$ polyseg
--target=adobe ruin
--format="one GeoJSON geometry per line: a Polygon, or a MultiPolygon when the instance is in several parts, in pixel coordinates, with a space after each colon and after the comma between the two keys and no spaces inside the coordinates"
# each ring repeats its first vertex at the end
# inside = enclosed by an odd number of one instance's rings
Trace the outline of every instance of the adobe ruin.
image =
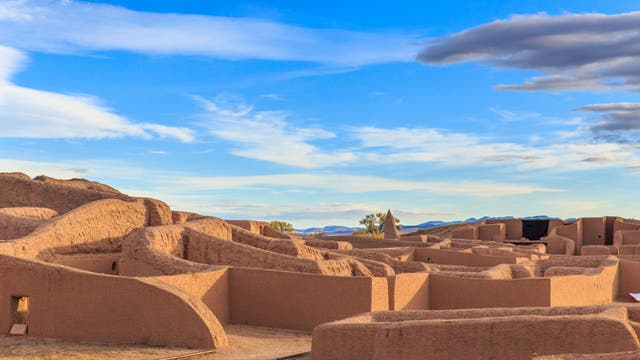
{"type": "Polygon", "coordinates": [[[583,218],[574,221],[521,219],[489,220],[455,229],[446,236],[397,233],[390,212],[384,239],[361,236],[333,236],[320,239],[298,237],[278,232],[263,221],[231,220],[172,210],[166,203],[155,199],[131,197],[105,185],[80,179],[60,180],[8,172],[0,175],[0,330],[6,334],[23,326],[26,336],[118,344],[127,343],[204,348],[231,347],[224,328],[231,323],[313,331],[312,359],[394,359],[400,352],[404,359],[418,359],[426,352],[434,359],[457,358],[494,358],[529,359],[534,355],[640,353],[640,308],[630,301],[629,293],[640,292],[640,221],[615,217],[583,218]],[[468,345],[464,351],[457,345],[462,341],[468,345]]]}

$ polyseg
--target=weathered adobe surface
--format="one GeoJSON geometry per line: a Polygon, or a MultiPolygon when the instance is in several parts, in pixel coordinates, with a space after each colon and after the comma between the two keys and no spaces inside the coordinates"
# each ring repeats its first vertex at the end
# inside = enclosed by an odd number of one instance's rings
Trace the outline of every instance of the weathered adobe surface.
{"type": "Polygon", "coordinates": [[[144,200],[138,200],[130,202],[114,199],[104,199],[89,203],[60,216],[45,221],[29,234],[23,237],[10,242],[0,243],[0,253],[25,258],[37,258],[42,260],[53,261],[57,253],[65,254],[74,253],[99,253],[120,251],[123,238],[136,229],[145,226],[148,216],[148,209],[144,204],[144,200]]]}
{"type": "Polygon", "coordinates": [[[144,198],[136,198],[117,192],[110,191],[108,186],[83,180],[60,180],[48,178],[44,181],[32,180],[27,175],[18,173],[0,173],[0,208],[17,207],[43,207],[52,209],[61,214],[65,213],[93,201],[105,199],[117,199],[132,202],[142,199],[147,210],[146,214],[147,218],[145,225],[151,226],[173,224],[171,211],[165,203],[156,199],[144,198]]]}
{"type": "Polygon", "coordinates": [[[41,175],[33,178],[33,180],[36,181],[59,184],[80,188],[99,191],[103,192],[107,192],[115,194],[121,194],[121,192],[114,188],[102,183],[91,181],[85,179],[75,178],[67,180],[63,180],[50,177],[44,175],[41,175]]]}
{"type": "MultiPolygon", "coordinates": [[[[29,336],[54,338],[78,341],[121,343],[144,343],[154,345],[208,348],[229,344],[224,330],[214,314],[198,299],[186,292],[160,281],[153,279],[122,277],[103,275],[39,261],[0,255],[0,298],[3,303],[10,303],[12,294],[27,294],[32,305],[29,310],[29,336]]],[[[0,318],[0,331],[7,333],[13,322],[8,306],[0,318]]]]}
{"type": "Polygon", "coordinates": [[[58,216],[58,212],[52,209],[39,207],[11,207],[9,208],[0,208],[0,214],[4,214],[13,216],[18,217],[24,217],[40,219],[49,219],[58,216]]]}
{"type": "MultiPolygon", "coordinates": [[[[175,225],[141,228],[130,234],[124,243],[123,251],[122,270],[128,272],[127,267],[136,263],[147,263],[157,275],[176,274],[175,264],[179,266],[178,271],[186,267],[181,258],[189,262],[212,265],[228,265],[331,275],[351,276],[355,275],[372,276],[371,272],[362,264],[352,259],[341,259],[331,260],[324,252],[311,248],[296,240],[268,238],[251,232],[214,217],[207,217],[175,225]]],[[[187,268],[193,270],[192,265],[187,268]]],[[[198,267],[203,270],[209,268],[198,267]]]]}
{"type": "Polygon", "coordinates": [[[629,351],[627,352],[604,353],[592,354],[570,354],[554,355],[536,356],[532,358],[535,360],[636,360],[640,359],[640,351],[629,351]]]}
{"type": "Polygon", "coordinates": [[[290,239],[293,237],[278,231],[272,227],[268,222],[248,220],[225,220],[229,223],[249,231],[255,234],[262,235],[273,238],[290,239]]]}
{"type": "Polygon", "coordinates": [[[629,324],[627,308],[611,306],[592,306],[588,307],[522,308],[505,308],[458,310],[405,311],[368,313],[316,327],[313,334],[312,351],[313,359],[358,359],[362,358],[395,359],[400,353],[403,359],[423,359],[427,353],[429,359],[531,359],[533,354],[554,354],[566,352],[598,353],[608,351],[630,351],[640,349],[637,335],[629,324]],[[469,339],[485,339],[482,341],[469,341],[469,339]]]}
{"type": "Polygon", "coordinates": [[[23,217],[5,214],[0,211],[0,240],[7,240],[20,238],[27,235],[47,220],[30,217],[23,217]]]}

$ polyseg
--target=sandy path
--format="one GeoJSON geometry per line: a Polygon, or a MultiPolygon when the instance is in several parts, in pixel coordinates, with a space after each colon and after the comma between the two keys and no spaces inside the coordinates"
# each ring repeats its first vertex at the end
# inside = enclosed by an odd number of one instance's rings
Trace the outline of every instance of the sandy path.
{"type": "MultiPolygon", "coordinates": [[[[121,345],[117,346],[97,344],[71,343],[53,339],[39,339],[27,337],[12,337],[2,336],[0,340],[0,359],[90,360],[106,360],[121,359],[148,360],[191,353],[198,350],[181,348],[153,347],[133,345],[121,345]]],[[[294,354],[310,351],[311,343],[311,334],[306,332],[240,325],[226,325],[225,329],[229,338],[231,346],[220,348],[216,354],[194,358],[194,360],[225,360],[276,359],[294,354]]],[[[309,359],[308,355],[295,358],[296,360],[309,359]]]]}

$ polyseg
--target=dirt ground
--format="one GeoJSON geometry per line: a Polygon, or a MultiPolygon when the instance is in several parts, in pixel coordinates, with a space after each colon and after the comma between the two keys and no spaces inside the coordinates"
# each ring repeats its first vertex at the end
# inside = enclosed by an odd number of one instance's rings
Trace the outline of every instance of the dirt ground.
{"type": "MultiPolygon", "coordinates": [[[[28,337],[14,337],[2,336],[0,340],[0,359],[92,360],[109,359],[123,359],[146,360],[157,359],[193,353],[199,350],[180,348],[154,347],[135,345],[108,345],[65,342],[53,339],[39,339],[28,337]]],[[[306,332],[240,325],[229,325],[225,327],[231,346],[219,348],[216,354],[194,357],[189,358],[196,360],[209,360],[290,359],[301,360],[311,358],[307,355],[291,357],[291,355],[309,352],[311,347],[311,334],[306,332]]]]}

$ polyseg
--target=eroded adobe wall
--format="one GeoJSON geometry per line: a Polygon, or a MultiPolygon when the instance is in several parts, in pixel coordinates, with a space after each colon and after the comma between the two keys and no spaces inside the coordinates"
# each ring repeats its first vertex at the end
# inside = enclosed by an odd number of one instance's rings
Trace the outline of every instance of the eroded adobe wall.
{"type": "Polygon", "coordinates": [[[179,288],[199,299],[213,312],[221,323],[225,324],[229,323],[229,271],[226,267],[215,270],[167,276],[158,276],[153,278],[179,288]]]}
{"type": "Polygon", "coordinates": [[[451,231],[450,235],[452,238],[461,239],[478,239],[478,231],[477,226],[465,226],[451,231]]]}
{"type": "Polygon", "coordinates": [[[389,305],[387,282],[385,278],[325,276],[277,271],[234,267],[229,269],[230,322],[236,324],[244,324],[303,330],[310,330],[320,324],[364,312],[387,310],[389,305]]]}
{"type": "Polygon", "coordinates": [[[121,250],[122,239],[134,230],[145,225],[147,211],[142,201],[128,202],[115,199],[105,199],[89,203],[58,217],[48,220],[27,236],[14,241],[0,244],[0,253],[27,258],[37,258],[45,260],[54,261],[56,254],[89,253],[98,253],[117,252],[121,250]]]}
{"type": "Polygon", "coordinates": [[[128,274],[135,274],[135,271],[144,271],[144,275],[180,274],[171,267],[175,263],[184,270],[183,262],[166,259],[166,257],[174,257],[202,264],[240,266],[290,271],[344,276],[363,275],[372,276],[362,264],[340,259],[332,260],[327,258],[318,250],[308,247],[294,240],[268,238],[234,226],[222,220],[214,218],[206,218],[177,225],[139,229],[129,236],[124,246],[122,272],[128,274]]]}
{"type": "Polygon", "coordinates": [[[365,249],[372,248],[400,247],[404,246],[411,247],[429,247],[435,245],[432,243],[426,243],[414,241],[394,240],[388,240],[362,236],[341,235],[327,236],[326,240],[345,242],[352,244],[353,248],[365,249]]]}
{"type": "Polygon", "coordinates": [[[490,219],[485,221],[486,224],[505,224],[505,240],[521,240],[523,231],[522,219],[490,219]]]}
{"type": "Polygon", "coordinates": [[[565,223],[563,220],[555,219],[550,219],[549,221],[548,234],[551,234],[552,232],[556,227],[565,225],[565,223]]]}
{"type": "Polygon", "coordinates": [[[389,310],[426,310],[430,308],[429,303],[429,278],[430,274],[426,273],[407,273],[396,275],[388,278],[389,298],[389,310]]]}
{"type": "Polygon", "coordinates": [[[50,177],[43,175],[39,175],[32,179],[35,181],[39,181],[41,182],[59,184],[84,189],[94,190],[98,191],[111,193],[116,194],[122,194],[114,188],[102,183],[91,181],[85,179],[75,178],[67,180],[63,180],[50,177]]]}
{"type": "Polygon", "coordinates": [[[636,220],[625,219],[621,218],[617,218],[613,225],[614,229],[614,233],[621,230],[640,230],[640,221],[636,220]]]}
{"type": "Polygon", "coordinates": [[[503,309],[485,309],[478,311],[406,312],[386,312],[375,314],[367,314],[320,326],[314,330],[312,348],[312,359],[397,359],[400,353],[403,359],[422,359],[427,355],[429,359],[529,359],[535,354],[555,354],[569,352],[592,353],[635,350],[639,348],[638,338],[629,325],[626,308],[592,308],[587,310],[566,308],[540,309],[536,312],[529,309],[516,309],[512,312],[501,314],[503,309]],[[394,320],[396,314],[403,315],[394,320]]]}
{"type": "Polygon", "coordinates": [[[500,264],[515,264],[529,260],[525,257],[503,256],[496,256],[468,253],[458,251],[442,249],[416,248],[414,252],[414,258],[416,261],[429,262],[436,264],[459,265],[473,267],[485,267],[494,266],[500,264]]]}
{"type": "Polygon", "coordinates": [[[114,275],[119,275],[119,264],[122,253],[116,252],[114,253],[89,254],[56,255],[55,259],[52,262],[57,264],[71,267],[77,269],[98,273],[114,275]]]}
{"type": "MultiPolygon", "coordinates": [[[[117,199],[125,201],[135,201],[135,198],[116,192],[106,190],[96,185],[85,186],[83,182],[59,180],[55,182],[31,180],[27,175],[0,173],[0,208],[13,207],[43,207],[52,209],[61,214],[68,212],[83,205],[97,200],[108,199],[117,199]]],[[[146,213],[147,225],[172,224],[171,212],[168,206],[159,200],[142,198],[147,209],[146,213]]]]}
{"type": "Polygon", "coordinates": [[[0,176],[0,207],[45,207],[53,209],[60,213],[64,213],[92,201],[108,198],[116,198],[124,200],[129,197],[122,194],[99,191],[100,190],[90,189],[50,182],[36,181],[32,180],[27,176],[23,174],[6,174],[2,173],[0,176]]]}
{"type": "Polygon", "coordinates": [[[578,237],[579,229],[581,225],[580,221],[575,221],[575,222],[568,224],[563,225],[559,225],[555,227],[550,231],[550,235],[556,234],[557,235],[571,239],[576,241],[576,246],[578,246],[578,237]]]}
{"type": "Polygon", "coordinates": [[[546,306],[550,306],[551,300],[551,280],[547,278],[534,278],[516,279],[494,280],[456,277],[434,273],[429,276],[430,309],[451,309],[509,307],[546,306]]]}
{"type": "Polygon", "coordinates": [[[280,232],[273,228],[268,222],[248,220],[225,220],[229,223],[249,231],[255,234],[261,235],[273,238],[288,239],[292,237],[280,232]]]}
{"type": "MultiPolygon", "coordinates": [[[[618,295],[619,283],[618,271],[619,262],[616,258],[612,257],[607,260],[603,260],[598,268],[585,270],[577,268],[582,271],[578,274],[567,276],[555,276],[551,277],[551,306],[579,306],[605,304],[615,301],[618,295]]],[[[592,257],[601,259],[604,257],[592,257]]],[[[544,274],[548,274],[549,270],[544,274]]]]}
{"type": "Polygon", "coordinates": [[[505,236],[506,228],[505,224],[499,223],[501,224],[481,224],[477,226],[478,232],[478,238],[479,240],[499,242],[505,242],[505,236]]]}
{"type": "Polygon", "coordinates": [[[640,230],[617,230],[614,235],[614,245],[620,248],[624,246],[631,245],[640,245],[640,230]]]}
{"type": "Polygon", "coordinates": [[[47,220],[37,218],[16,216],[5,214],[0,212],[0,240],[7,240],[20,238],[25,236],[34,231],[39,226],[47,220]]]}
{"type": "Polygon", "coordinates": [[[108,343],[137,343],[153,345],[207,348],[228,344],[225,333],[215,316],[201,301],[185,292],[157,280],[117,277],[81,271],[61,266],[26,260],[0,255],[0,331],[7,334],[12,323],[12,296],[29,296],[28,332],[30,336],[75,341],[84,341],[108,343]]]}
{"type": "Polygon", "coordinates": [[[627,299],[629,298],[629,293],[640,293],[640,258],[633,258],[627,259],[622,257],[619,261],[619,282],[618,295],[620,298],[627,299]]]}
{"type": "Polygon", "coordinates": [[[19,217],[24,217],[40,219],[49,219],[59,215],[58,212],[52,209],[39,207],[11,207],[7,208],[0,208],[0,214],[9,215],[19,217]]]}
{"type": "Polygon", "coordinates": [[[579,246],[590,245],[605,245],[605,218],[600,217],[598,218],[582,218],[579,220],[582,224],[582,230],[581,235],[582,241],[579,246]]]}

